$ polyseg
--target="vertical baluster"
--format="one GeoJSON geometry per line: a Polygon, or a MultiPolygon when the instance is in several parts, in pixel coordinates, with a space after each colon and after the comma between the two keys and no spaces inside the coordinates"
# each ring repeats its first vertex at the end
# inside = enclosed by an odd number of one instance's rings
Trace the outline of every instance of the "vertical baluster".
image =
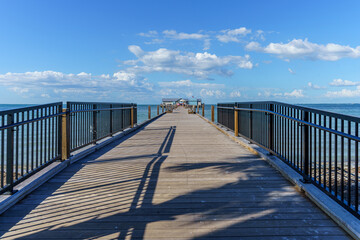
{"type": "MultiPolygon", "coordinates": [[[[29,172],[30,158],[30,124],[26,124],[26,170],[27,174],[29,172]]],[[[27,118],[25,119],[29,120],[30,118],[30,111],[27,111],[27,118]]]]}
{"type": "MultiPolygon", "coordinates": [[[[20,127],[19,126],[15,128],[15,130],[16,140],[14,144],[15,150],[15,160],[14,158],[15,164],[15,178],[17,181],[19,174],[19,147],[20,142],[19,139],[19,135],[20,127]]],[[[20,122],[19,121],[19,113],[20,112],[16,113],[16,123],[20,122]]]]}
{"type": "MultiPolygon", "coordinates": [[[[312,169],[313,165],[312,166],[313,157],[312,153],[313,141],[312,135],[313,131],[312,131],[313,129],[310,125],[309,128],[309,137],[310,141],[309,146],[309,180],[311,179],[313,175],[312,173],[312,169]]],[[[309,122],[312,123],[312,118],[313,114],[311,112],[307,113],[309,114],[309,122]]]]}
{"type": "MultiPolygon", "coordinates": [[[[39,120],[40,130],[40,139],[39,146],[40,144],[39,157],[39,165],[38,163],[37,167],[43,163],[43,120],[41,120],[40,122],[39,120]]],[[[43,117],[43,111],[44,109],[42,108],[40,110],[39,108],[40,115],[39,113],[40,117],[43,117]]]]}
{"type": "MultiPolygon", "coordinates": [[[[358,141],[355,141],[355,177],[355,188],[354,192],[355,196],[355,203],[354,201],[355,208],[355,212],[358,213],[359,209],[359,185],[358,187],[359,182],[359,178],[358,173],[359,175],[358,156],[358,141]]],[[[355,134],[358,138],[359,134],[359,130],[358,132],[359,127],[359,123],[356,122],[355,125],[355,134]]]]}
{"type": "MultiPolygon", "coordinates": [[[[317,132],[319,132],[321,131],[315,128],[314,131],[314,179],[316,183],[317,179],[317,167],[318,163],[317,159],[318,161],[317,152],[317,132]]],[[[318,114],[315,113],[314,116],[314,124],[318,123],[317,122],[317,118],[318,114]]]]}
{"type": "MultiPolygon", "coordinates": [[[[298,122],[297,127],[297,152],[296,167],[299,171],[300,167],[300,125],[298,122]]],[[[301,110],[297,109],[296,114],[296,118],[299,119],[300,117],[300,111],[301,110]]]]}
{"type": "MultiPolygon", "coordinates": [[[[327,167],[326,151],[327,153],[326,145],[327,133],[328,132],[324,131],[323,138],[323,157],[324,161],[323,162],[324,166],[323,164],[323,183],[325,190],[326,188],[327,181],[326,180],[327,172],[326,165],[327,167]]],[[[326,127],[327,125],[327,118],[324,114],[323,120],[324,118],[323,126],[326,127]]]]}
{"type": "MultiPolygon", "coordinates": [[[[351,174],[351,141],[352,140],[348,139],[348,165],[347,182],[348,187],[347,185],[348,190],[347,192],[348,206],[350,206],[352,201],[351,200],[351,179],[352,181],[351,174]]],[[[348,124],[348,134],[351,135],[351,122],[349,119],[348,124]]]]}
{"type": "MultiPolygon", "coordinates": [[[[303,171],[303,181],[305,182],[309,182],[309,145],[311,144],[311,140],[309,137],[309,126],[305,124],[304,123],[302,130],[301,136],[302,144],[302,156],[304,159],[304,160],[301,166],[303,166],[302,173],[303,171]]],[[[308,122],[309,120],[309,113],[306,111],[304,111],[302,115],[302,117],[303,121],[308,122]]]]}
{"type": "MultiPolygon", "coordinates": [[[[319,172],[318,171],[319,179],[319,183],[321,186],[322,180],[322,143],[321,145],[322,141],[322,137],[321,139],[322,132],[323,131],[319,130],[318,142],[319,154],[319,168],[318,166],[319,172]]],[[[321,116],[319,113],[319,118],[318,125],[321,125],[322,114],[321,116]]]]}
{"type": "MultiPolygon", "coordinates": [[[[344,198],[344,137],[341,137],[341,199],[343,202],[344,198]]],[[[341,119],[341,132],[344,132],[344,119],[341,119]]]]}
{"type": "MultiPolygon", "coordinates": [[[[335,157],[334,162],[334,167],[335,171],[334,172],[334,186],[335,196],[337,199],[338,191],[338,179],[337,181],[338,175],[338,137],[339,136],[335,135],[334,143],[335,147],[335,151],[334,156],[335,157]]],[[[337,132],[338,128],[338,118],[335,118],[335,129],[337,132]]]]}
{"type": "MultiPolygon", "coordinates": [[[[332,135],[333,134],[329,133],[329,144],[328,155],[329,160],[328,163],[329,175],[328,179],[329,187],[329,192],[332,193],[332,148],[333,150],[332,143],[332,135]]],[[[329,128],[332,129],[332,117],[329,117],[329,128]]]]}

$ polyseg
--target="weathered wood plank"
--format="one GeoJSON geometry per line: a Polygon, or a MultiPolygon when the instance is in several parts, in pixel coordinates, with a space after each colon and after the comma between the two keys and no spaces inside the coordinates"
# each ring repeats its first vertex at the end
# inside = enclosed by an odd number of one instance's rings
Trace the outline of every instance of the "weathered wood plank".
{"type": "Polygon", "coordinates": [[[124,141],[115,142],[69,167],[42,186],[32,194],[0,216],[0,234],[3,239],[176,239],[308,239],[350,239],[341,229],[312,203],[298,192],[277,172],[265,162],[230,140],[197,116],[180,109],[160,118],[138,133],[130,136],[124,141]]]}

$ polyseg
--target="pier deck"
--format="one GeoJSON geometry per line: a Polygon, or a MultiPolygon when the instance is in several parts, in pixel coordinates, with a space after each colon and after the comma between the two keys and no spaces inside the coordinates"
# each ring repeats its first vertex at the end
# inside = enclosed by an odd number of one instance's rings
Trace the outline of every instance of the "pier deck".
{"type": "Polygon", "coordinates": [[[159,239],[310,239],[349,239],[348,235],[311,202],[295,190],[293,186],[263,160],[243,148],[196,115],[187,114],[185,109],[180,108],[159,118],[140,131],[113,143],[88,157],[70,166],[0,216],[0,236],[4,239],[159,239]]]}

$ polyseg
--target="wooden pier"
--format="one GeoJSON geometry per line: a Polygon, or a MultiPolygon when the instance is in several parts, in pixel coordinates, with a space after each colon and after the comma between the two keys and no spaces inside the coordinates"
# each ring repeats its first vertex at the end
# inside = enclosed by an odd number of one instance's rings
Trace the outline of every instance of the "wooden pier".
{"type": "Polygon", "coordinates": [[[172,113],[166,114],[134,133],[71,165],[17,204],[0,216],[0,239],[199,239],[349,239],[350,237],[309,200],[303,196],[286,180],[266,162],[234,142],[198,116],[193,114],[187,114],[187,110],[179,108],[172,113]]]}

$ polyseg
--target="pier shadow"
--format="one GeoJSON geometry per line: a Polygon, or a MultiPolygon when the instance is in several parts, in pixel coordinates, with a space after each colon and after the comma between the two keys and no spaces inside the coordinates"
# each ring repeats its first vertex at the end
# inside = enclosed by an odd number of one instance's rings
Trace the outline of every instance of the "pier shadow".
{"type": "MultiPolygon", "coordinates": [[[[278,237],[304,234],[309,237],[320,236],[330,228],[336,226],[308,202],[299,195],[287,195],[290,184],[266,163],[252,155],[201,163],[180,163],[162,169],[162,165],[166,160],[171,149],[176,131],[176,127],[169,127],[167,132],[157,152],[153,154],[114,158],[101,159],[100,161],[121,161],[143,159],[149,159],[145,167],[134,174],[136,167],[120,174],[131,175],[137,175],[128,179],[125,186],[121,191],[125,194],[119,199],[117,184],[125,184],[124,180],[113,183],[91,186],[71,191],[64,190],[61,194],[71,193],[76,194],[77,191],[89,191],[89,197],[82,200],[84,204],[88,204],[87,213],[75,208],[71,212],[78,216],[74,219],[57,217],[58,225],[43,228],[37,225],[39,221],[27,219],[27,224],[22,222],[18,229],[14,229],[3,239],[45,239],[56,238],[105,239],[145,239],[147,229],[149,225],[159,224],[157,229],[152,239],[169,239],[165,233],[172,230],[166,223],[191,216],[191,220],[184,221],[179,228],[183,229],[182,235],[177,236],[192,239],[211,239],[217,237],[221,239],[238,239],[239,234],[260,238],[266,236],[278,237]],[[215,170],[222,176],[239,173],[235,180],[216,187],[201,186],[200,189],[175,196],[159,203],[154,203],[155,191],[158,185],[159,176],[162,170],[173,174],[215,170]],[[97,191],[105,186],[109,188],[99,200],[104,204],[95,204],[97,200],[91,197],[91,191],[97,191]],[[298,229],[284,228],[291,220],[293,225],[298,223],[298,229]],[[116,212],[109,204],[117,204],[117,210],[123,205],[123,212],[116,212]],[[102,212],[101,216],[87,216],[88,212],[96,213],[101,208],[102,212]],[[324,231],[320,229],[313,226],[323,227],[324,231]],[[131,196],[127,194],[127,190],[131,192],[131,196]],[[113,197],[114,192],[118,194],[113,197]],[[258,171],[269,168],[265,171],[258,171]]],[[[112,149],[97,153],[78,165],[89,164],[97,164],[96,159],[112,149]]],[[[64,177],[64,180],[57,184],[55,188],[63,188],[70,177],[64,177]]],[[[61,206],[55,198],[49,207],[54,208],[54,204],[59,204],[59,210],[61,206]]],[[[40,199],[39,203],[54,194],[49,193],[40,199]]],[[[22,214],[18,222],[26,217],[29,211],[22,214]]],[[[43,214],[43,219],[47,218],[45,209],[43,213],[39,212],[36,216],[43,214]]],[[[74,173],[80,170],[81,165],[73,168],[74,173]]],[[[3,216],[11,217],[11,210],[3,216]]]]}

